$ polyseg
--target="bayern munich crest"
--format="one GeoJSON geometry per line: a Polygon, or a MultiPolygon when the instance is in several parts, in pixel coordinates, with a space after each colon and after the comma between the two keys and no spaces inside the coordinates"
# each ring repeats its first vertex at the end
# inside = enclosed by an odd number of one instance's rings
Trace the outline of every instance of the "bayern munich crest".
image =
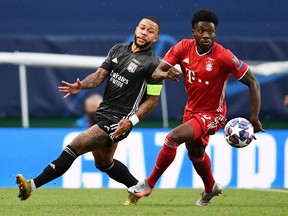
{"type": "Polygon", "coordinates": [[[206,65],[206,71],[212,71],[213,67],[214,66],[210,63],[209,63],[207,64],[206,65]]]}
{"type": "Polygon", "coordinates": [[[213,66],[214,59],[210,58],[209,57],[206,63],[206,71],[210,72],[211,70],[212,72],[213,66]]]}

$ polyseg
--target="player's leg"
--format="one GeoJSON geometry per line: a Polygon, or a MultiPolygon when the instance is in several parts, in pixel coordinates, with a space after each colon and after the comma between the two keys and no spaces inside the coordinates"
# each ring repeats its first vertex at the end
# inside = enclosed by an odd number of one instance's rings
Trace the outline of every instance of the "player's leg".
{"type": "Polygon", "coordinates": [[[211,199],[215,196],[221,193],[222,188],[220,184],[216,183],[213,176],[211,166],[211,161],[208,155],[205,151],[205,147],[201,144],[197,143],[186,143],[186,147],[188,150],[188,156],[191,161],[193,165],[195,170],[201,178],[203,182],[204,186],[204,190],[202,194],[201,193],[201,198],[195,203],[198,205],[205,205],[209,204],[211,199]]]}
{"type": "Polygon", "coordinates": [[[213,196],[215,196],[221,193],[222,188],[220,184],[216,183],[213,176],[211,166],[211,161],[208,155],[205,151],[205,149],[208,144],[209,139],[209,135],[204,135],[207,134],[210,123],[214,121],[213,118],[209,118],[205,121],[201,121],[197,118],[192,118],[187,122],[194,128],[195,136],[193,141],[185,143],[186,147],[188,151],[188,156],[191,161],[193,165],[195,170],[201,178],[204,184],[204,191],[200,199],[195,203],[198,205],[208,205],[213,196]]]}
{"type": "MultiPolygon", "coordinates": [[[[115,180],[120,183],[122,183],[127,187],[137,184],[138,180],[132,175],[126,166],[121,162],[115,159],[114,158],[114,154],[118,145],[119,141],[124,139],[130,134],[130,130],[116,139],[114,138],[109,138],[108,142],[105,143],[101,148],[95,149],[92,153],[94,157],[95,167],[102,171],[107,173],[109,177],[115,180]]],[[[97,124],[107,135],[113,133],[117,129],[119,119],[118,118],[113,121],[107,118],[99,118],[99,121],[97,121],[97,124]]]]}
{"type": "Polygon", "coordinates": [[[113,158],[115,151],[117,147],[118,143],[115,143],[111,146],[107,146],[100,149],[98,149],[92,152],[94,157],[95,167],[99,169],[101,171],[107,173],[109,177],[115,180],[120,183],[124,184],[126,187],[130,187],[136,184],[137,184],[138,180],[131,174],[127,167],[123,163],[118,160],[113,158]]]}
{"type": "MultiPolygon", "coordinates": [[[[121,162],[120,161],[113,158],[115,151],[117,147],[118,143],[114,143],[112,146],[108,146],[97,150],[92,152],[94,157],[95,167],[99,169],[101,171],[107,173],[108,176],[116,181],[120,183],[123,183],[126,187],[130,187],[137,184],[138,180],[132,175],[126,166],[121,162]]],[[[139,198],[133,195],[129,194],[127,199],[124,203],[124,205],[134,205],[138,203],[139,199],[139,198]]]]}
{"type": "Polygon", "coordinates": [[[208,155],[205,151],[205,146],[203,146],[201,139],[197,139],[197,140],[188,143],[186,142],[185,144],[188,151],[188,157],[191,161],[195,170],[197,173],[201,178],[204,184],[205,190],[205,191],[210,192],[212,191],[213,186],[215,182],[212,172],[211,165],[211,161],[208,155]]]}
{"type": "Polygon", "coordinates": [[[189,140],[193,140],[194,135],[194,131],[190,124],[184,123],[174,129],[167,135],[165,139],[164,144],[158,155],[154,169],[146,180],[140,182],[136,185],[128,189],[128,192],[138,197],[147,196],[151,193],[153,188],[154,188],[156,183],[161,176],[174,160],[176,156],[177,147],[184,142],[189,140]]]}
{"type": "Polygon", "coordinates": [[[18,174],[16,177],[16,182],[19,188],[19,199],[24,200],[31,196],[32,191],[33,191],[45,184],[57,178],[65,173],[70,167],[76,158],[80,155],[93,150],[99,146],[101,146],[100,143],[103,143],[103,140],[109,140],[108,135],[96,125],[83,132],[74,138],[70,144],[65,148],[57,159],[53,161],[44,169],[42,173],[35,178],[30,180],[26,181],[22,174],[18,174]]]}
{"type": "Polygon", "coordinates": [[[147,177],[147,181],[150,187],[153,188],[160,177],[164,172],[170,165],[174,160],[176,156],[177,148],[178,146],[186,141],[191,140],[193,140],[194,135],[194,131],[190,124],[184,123],[174,129],[167,135],[165,139],[164,144],[158,155],[156,162],[156,164],[152,172],[148,178],[147,177]]]}

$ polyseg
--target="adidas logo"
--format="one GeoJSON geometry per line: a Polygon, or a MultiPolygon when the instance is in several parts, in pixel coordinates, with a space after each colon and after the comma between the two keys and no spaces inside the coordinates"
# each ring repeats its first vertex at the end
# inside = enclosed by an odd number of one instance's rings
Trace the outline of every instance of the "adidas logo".
{"type": "Polygon", "coordinates": [[[188,64],[189,64],[189,58],[186,58],[182,61],[184,62],[188,64]]]}
{"type": "Polygon", "coordinates": [[[118,62],[117,58],[113,58],[115,59],[112,59],[112,63],[113,62],[117,64],[118,62]]]}
{"type": "Polygon", "coordinates": [[[56,171],[56,168],[55,164],[51,163],[49,164],[51,168],[55,171],[56,171]]]}

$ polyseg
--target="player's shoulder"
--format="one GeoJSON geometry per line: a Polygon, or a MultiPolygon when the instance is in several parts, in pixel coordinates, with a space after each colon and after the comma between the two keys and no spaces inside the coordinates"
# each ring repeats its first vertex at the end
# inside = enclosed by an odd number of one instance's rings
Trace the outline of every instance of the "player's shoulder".
{"type": "Polygon", "coordinates": [[[174,51],[179,52],[177,53],[182,52],[187,52],[189,53],[193,51],[194,49],[195,51],[196,43],[195,39],[189,39],[185,38],[181,40],[174,46],[173,47],[174,51]]]}
{"type": "Polygon", "coordinates": [[[184,39],[180,40],[178,44],[182,44],[181,45],[186,47],[189,46],[195,46],[196,44],[196,43],[195,39],[183,38],[184,39]]]}
{"type": "Polygon", "coordinates": [[[154,64],[159,64],[160,60],[160,59],[156,53],[151,49],[151,48],[147,50],[139,53],[139,57],[142,59],[144,60],[142,61],[148,62],[152,62],[154,64]]]}
{"type": "Polygon", "coordinates": [[[226,50],[229,50],[222,45],[216,42],[214,42],[213,47],[214,50],[218,52],[222,52],[221,53],[228,51],[226,50]]]}
{"type": "Polygon", "coordinates": [[[121,49],[119,50],[124,49],[125,49],[130,45],[126,43],[117,43],[119,44],[115,44],[112,48],[113,49],[118,50],[121,49]]]}
{"type": "Polygon", "coordinates": [[[233,55],[231,51],[230,50],[226,48],[222,45],[218,43],[214,42],[213,46],[213,50],[214,54],[221,58],[224,58],[228,56],[229,58],[232,54],[233,55]]]}
{"type": "Polygon", "coordinates": [[[144,60],[148,63],[147,64],[156,68],[156,67],[160,62],[161,61],[160,57],[159,57],[153,52],[150,53],[150,54],[146,56],[146,60],[144,60]]]}
{"type": "Polygon", "coordinates": [[[160,59],[158,55],[153,51],[151,50],[150,54],[151,58],[155,59],[156,61],[160,61],[160,59]]]}

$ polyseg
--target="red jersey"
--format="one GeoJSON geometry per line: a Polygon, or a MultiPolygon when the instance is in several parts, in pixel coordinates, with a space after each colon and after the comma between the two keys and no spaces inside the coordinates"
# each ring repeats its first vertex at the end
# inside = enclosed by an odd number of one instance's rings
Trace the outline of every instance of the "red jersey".
{"type": "Polygon", "coordinates": [[[169,50],[164,57],[163,61],[172,66],[179,64],[183,74],[185,87],[188,97],[185,108],[185,113],[217,112],[223,114],[221,115],[226,116],[226,107],[225,96],[226,84],[230,74],[231,74],[238,80],[242,78],[248,70],[248,65],[242,61],[237,59],[237,57],[229,50],[215,42],[210,50],[202,55],[198,54],[196,47],[196,41],[193,39],[183,39],[169,50]]]}

